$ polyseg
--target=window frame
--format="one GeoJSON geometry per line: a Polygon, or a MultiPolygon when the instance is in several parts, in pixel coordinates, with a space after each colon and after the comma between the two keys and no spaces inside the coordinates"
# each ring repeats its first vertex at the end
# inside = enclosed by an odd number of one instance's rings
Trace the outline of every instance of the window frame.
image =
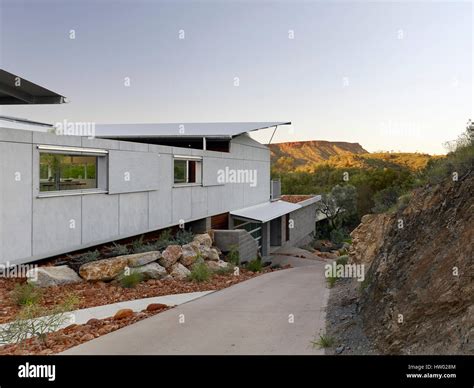
{"type": "Polygon", "coordinates": [[[199,186],[202,186],[203,176],[203,158],[198,156],[178,155],[173,155],[172,171],[173,175],[173,187],[199,186]],[[175,177],[175,161],[186,161],[185,174],[185,182],[176,182],[175,177]],[[195,182],[189,182],[190,172],[190,162],[196,162],[194,175],[195,177],[195,182]]]}
{"type": "Polygon", "coordinates": [[[108,151],[103,149],[87,148],[62,146],[42,145],[37,145],[38,154],[36,167],[37,169],[37,185],[36,190],[37,194],[37,198],[57,197],[77,195],[82,195],[102,193],[108,193],[108,151]],[[95,169],[96,170],[95,175],[96,187],[83,189],[59,190],[41,191],[41,154],[55,154],[69,156],[92,156],[96,158],[95,169]]]}

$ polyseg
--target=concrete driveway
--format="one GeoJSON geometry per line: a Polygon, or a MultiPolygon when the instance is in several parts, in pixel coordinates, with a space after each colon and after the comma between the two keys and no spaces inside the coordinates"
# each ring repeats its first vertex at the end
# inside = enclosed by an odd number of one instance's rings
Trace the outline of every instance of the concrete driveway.
{"type": "Polygon", "coordinates": [[[311,343],[319,333],[325,331],[325,309],[329,293],[324,276],[324,262],[293,258],[305,265],[294,268],[269,273],[181,305],[175,308],[68,350],[62,354],[77,355],[199,355],[220,355],[247,354],[251,355],[312,354],[323,354],[324,350],[313,347],[311,343]]]}

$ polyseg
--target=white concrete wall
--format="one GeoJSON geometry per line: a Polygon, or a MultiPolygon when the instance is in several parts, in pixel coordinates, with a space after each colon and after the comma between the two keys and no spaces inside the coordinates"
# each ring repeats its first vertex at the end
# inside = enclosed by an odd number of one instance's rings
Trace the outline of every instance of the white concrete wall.
{"type": "Polygon", "coordinates": [[[22,263],[164,228],[178,224],[182,219],[186,222],[268,201],[270,194],[270,154],[268,149],[246,135],[232,139],[230,153],[197,150],[110,140],[62,136],[52,134],[0,128],[0,263],[22,263]],[[83,194],[44,198],[39,198],[39,151],[36,145],[56,145],[107,149],[110,153],[108,160],[108,193],[83,194]],[[173,154],[203,156],[203,186],[173,187],[173,154]],[[237,169],[257,169],[257,187],[250,187],[248,183],[217,183],[217,170],[226,167],[237,169]],[[130,172],[131,181],[123,181],[123,172],[130,172]],[[20,181],[14,180],[18,173],[22,176],[20,181]]]}

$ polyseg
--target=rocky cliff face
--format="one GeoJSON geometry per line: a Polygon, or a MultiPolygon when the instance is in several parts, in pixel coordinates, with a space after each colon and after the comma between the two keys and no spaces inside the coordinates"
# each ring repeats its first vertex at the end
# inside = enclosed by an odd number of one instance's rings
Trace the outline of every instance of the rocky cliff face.
{"type": "MultiPolygon", "coordinates": [[[[366,278],[367,284],[362,296],[360,308],[366,332],[382,353],[399,354],[474,354],[474,264],[473,260],[474,244],[474,176],[472,172],[455,182],[447,181],[440,185],[422,188],[417,191],[406,208],[394,215],[394,220],[385,225],[386,230],[382,240],[379,232],[373,232],[373,237],[379,241],[373,244],[376,253],[366,278]]],[[[379,227],[381,221],[374,222],[375,227],[379,227]]],[[[359,257],[365,257],[359,248],[359,257]]],[[[366,258],[371,256],[371,246],[366,258]]]]}
{"type": "Polygon", "coordinates": [[[355,229],[351,233],[352,242],[349,254],[352,262],[359,264],[363,264],[367,266],[371,264],[382,245],[384,241],[384,237],[389,229],[393,227],[394,216],[390,214],[381,213],[383,214],[368,214],[362,217],[360,225],[355,229]]]}

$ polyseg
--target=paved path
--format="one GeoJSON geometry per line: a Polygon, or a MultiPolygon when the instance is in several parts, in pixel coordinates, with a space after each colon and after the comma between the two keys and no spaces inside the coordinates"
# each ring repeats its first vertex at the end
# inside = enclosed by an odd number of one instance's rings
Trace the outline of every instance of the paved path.
{"type": "Polygon", "coordinates": [[[328,293],[324,276],[324,263],[319,261],[311,261],[312,265],[305,266],[278,271],[263,275],[192,301],[68,350],[65,354],[192,354],[323,354],[323,350],[314,348],[311,343],[320,332],[324,332],[325,322],[325,309],[328,293]]]}

